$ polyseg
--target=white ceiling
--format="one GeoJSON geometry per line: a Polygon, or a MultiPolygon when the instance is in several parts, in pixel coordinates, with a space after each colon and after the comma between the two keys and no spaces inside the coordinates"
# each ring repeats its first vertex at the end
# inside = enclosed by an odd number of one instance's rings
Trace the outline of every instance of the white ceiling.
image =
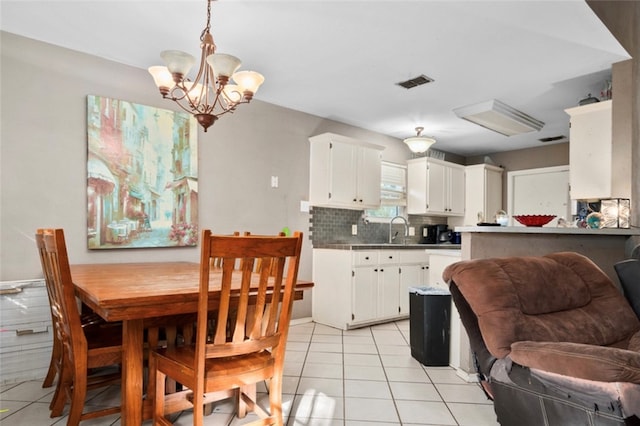
{"type": "MultiPolygon", "coordinates": [[[[598,96],[605,80],[610,77],[611,64],[630,57],[582,0],[558,1],[429,1],[235,0],[219,0],[212,4],[212,32],[220,53],[230,53],[244,60],[242,69],[253,69],[265,75],[266,81],[257,94],[257,99],[357,126],[401,139],[412,135],[416,126],[426,127],[424,133],[438,139],[434,148],[466,156],[540,146],[539,138],[568,134],[568,117],[563,111],[591,93],[598,96]],[[541,131],[509,138],[457,118],[451,109],[496,98],[546,123],[541,131]],[[394,84],[423,73],[436,81],[409,91],[394,84]]],[[[159,51],[178,48],[199,57],[199,36],[206,23],[206,0],[71,1],[0,0],[0,29],[141,68],[160,64],[159,51]]],[[[156,89],[149,76],[149,91],[156,89]]]]}

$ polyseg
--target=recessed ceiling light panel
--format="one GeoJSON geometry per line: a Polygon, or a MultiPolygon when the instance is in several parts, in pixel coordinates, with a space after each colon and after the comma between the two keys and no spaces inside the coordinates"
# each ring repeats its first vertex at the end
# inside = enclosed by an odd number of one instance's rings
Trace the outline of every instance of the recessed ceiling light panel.
{"type": "Polygon", "coordinates": [[[459,117],[506,136],[511,136],[534,131],[539,131],[543,127],[545,123],[532,117],[501,102],[495,99],[476,104],[454,109],[454,113],[459,117]]]}

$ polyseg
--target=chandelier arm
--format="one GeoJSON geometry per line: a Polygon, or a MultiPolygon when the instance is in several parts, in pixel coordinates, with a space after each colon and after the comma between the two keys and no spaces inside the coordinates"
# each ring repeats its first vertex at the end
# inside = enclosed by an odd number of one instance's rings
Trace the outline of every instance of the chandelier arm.
{"type": "Polygon", "coordinates": [[[186,94],[183,95],[179,97],[176,97],[172,95],[171,97],[168,96],[165,98],[175,102],[181,109],[190,114],[193,115],[199,111],[194,111],[194,110],[188,102],[186,106],[182,102],[186,96],[186,94]]]}

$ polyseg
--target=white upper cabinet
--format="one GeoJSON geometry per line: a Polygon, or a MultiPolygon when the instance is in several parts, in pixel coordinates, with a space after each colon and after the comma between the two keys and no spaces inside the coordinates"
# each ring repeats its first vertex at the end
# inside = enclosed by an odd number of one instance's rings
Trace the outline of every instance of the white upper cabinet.
{"type": "Polygon", "coordinates": [[[429,214],[445,216],[463,216],[465,209],[465,166],[425,157],[407,161],[408,192],[407,209],[409,214],[429,214]]]}
{"type": "Polygon", "coordinates": [[[595,199],[621,196],[612,193],[613,172],[612,155],[613,150],[612,139],[612,101],[605,101],[564,110],[570,115],[570,195],[571,199],[595,199]]]}
{"type": "Polygon", "coordinates": [[[384,147],[364,142],[354,139],[330,133],[325,133],[310,138],[310,204],[318,206],[354,209],[378,208],[380,203],[381,153],[384,147]]]}
{"type": "Polygon", "coordinates": [[[465,192],[465,215],[463,224],[468,226],[475,225],[480,221],[493,222],[496,212],[503,209],[502,204],[503,199],[502,194],[503,186],[502,181],[503,173],[503,169],[496,166],[485,164],[479,164],[465,167],[465,179],[466,183],[465,192]]]}

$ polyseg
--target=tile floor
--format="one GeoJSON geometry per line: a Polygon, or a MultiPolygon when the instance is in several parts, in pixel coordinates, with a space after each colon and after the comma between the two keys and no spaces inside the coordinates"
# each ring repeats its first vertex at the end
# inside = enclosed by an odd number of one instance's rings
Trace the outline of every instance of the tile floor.
{"type": "MultiPolygon", "coordinates": [[[[411,357],[409,343],[409,321],[400,321],[349,331],[343,331],[313,323],[298,324],[291,327],[285,364],[283,398],[287,426],[438,425],[497,425],[492,405],[477,384],[467,383],[456,375],[453,369],[446,367],[425,367],[411,357]]],[[[40,380],[0,386],[0,424],[15,426],[66,425],[66,417],[50,419],[48,408],[53,389],[42,389],[40,380]]],[[[233,416],[233,406],[228,401],[217,404],[212,415],[205,417],[205,425],[240,425],[256,418],[251,415],[241,421],[233,416]]],[[[96,405],[119,402],[119,390],[116,386],[94,392],[87,404],[96,405]]],[[[82,426],[120,425],[119,415],[82,422],[82,426]]],[[[180,426],[192,425],[192,414],[188,411],[173,416],[174,424],[180,426]]],[[[263,401],[267,401],[266,394],[262,394],[263,401]]]]}

